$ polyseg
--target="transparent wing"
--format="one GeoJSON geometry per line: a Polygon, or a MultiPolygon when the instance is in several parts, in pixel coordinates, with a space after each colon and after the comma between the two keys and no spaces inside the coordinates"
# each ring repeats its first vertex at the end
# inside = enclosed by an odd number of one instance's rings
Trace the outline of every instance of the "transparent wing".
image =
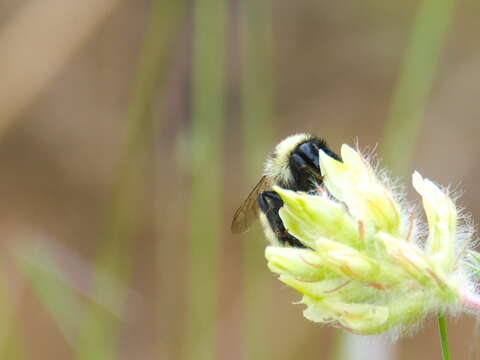
{"type": "Polygon", "coordinates": [[[250,226],[258,217],[257,211],[258,207],[257,202],[257,198],[259,193],[269,188],[270,186],[269,182],[266,176],[263,176],[254,188],[250,193],[246,199],[236,211],[233,218],[231,226],[231,232],[235,234],[245,232],[250,226]]]}

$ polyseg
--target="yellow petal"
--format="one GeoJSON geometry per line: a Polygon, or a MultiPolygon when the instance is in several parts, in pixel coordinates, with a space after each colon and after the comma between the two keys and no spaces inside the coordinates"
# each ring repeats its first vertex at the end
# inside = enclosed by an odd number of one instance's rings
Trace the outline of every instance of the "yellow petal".
{"type": "Polygon", "coordinates": [[[426,214],[429,227],[429,236],[426,248],[427,252],[433,261],[445,269],[449,269],[452,265],[454,260],[454,241],[456,229],[456,223],[457,213],[455,205],[449,197],[447,193],[438,188],[433,182],[428,179],[424,179],[417,171],[412,175],[412,182],[415,189],[422,197],[424,210],[426,214]]]}
{"type": "Polygon", "coordinates": [[[367,225],[373,223],[378,230],[383,230],[388,231],[394,234],[399,234],[401,229],[401,221],[399,207],[389,190],[377,178],[367,161],[357,152],[347,145],[343,145],[341,151],[343,163],[332,158],[322,151],[320,151],[320,164],[322,173],[324,176],[324,182],[329,192],[336,198],[346,204],[351,214],[356,218],[362,221],[367,225]]]}

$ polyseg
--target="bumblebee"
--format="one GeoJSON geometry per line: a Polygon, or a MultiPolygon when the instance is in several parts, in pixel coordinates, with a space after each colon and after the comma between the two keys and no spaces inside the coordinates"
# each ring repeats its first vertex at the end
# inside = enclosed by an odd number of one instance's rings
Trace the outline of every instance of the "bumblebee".
{"type": "Polygon", "coordinates": [[[232,233],[241,233],[247,230],[254,221],[259,218],[267,238],[273,245],[300,247],[305,247],[298,239],[288,233],[279,215],[279,211],[283,204],[281,197],[272,189],[274,185],[290,190],[311,193],[316,193],[323,182],[323,178],[319,165],[319,149],[323,150],[326,154],[336,159],[341,160],[338,155],[332,152],[324,140],[309,134],[297,134],[288,137],[280,142],[266,161],[264,173],[260,180],[239,208],[235,212],[231,226],[232,233]]]}

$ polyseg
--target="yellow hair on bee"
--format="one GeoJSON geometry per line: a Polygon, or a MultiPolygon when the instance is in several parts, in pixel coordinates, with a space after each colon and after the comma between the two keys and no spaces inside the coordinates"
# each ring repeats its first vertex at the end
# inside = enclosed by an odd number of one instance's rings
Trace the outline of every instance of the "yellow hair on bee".
{"type": "Polygon", "coordinates": [[[280,142],[275,148],[271,155],[267,159],[265,165],[264,174],[270,179],[273,184],[289,183],[293,182],[293,177],[289,165],[290,154],[295,150],[296,146],[312,138],[312,135],[305,133],[301,133],[299,134],[291,135],[280,142]]]}
{"type": "Polygon", "coordinates": [[[259,209],[258,212],[259,219],[261,224],[264,231],[265,236],[270,243],[271,245],[276,246],[282,246],[282,245],[275,234],[271,227],[265,214],[259,209]]]}

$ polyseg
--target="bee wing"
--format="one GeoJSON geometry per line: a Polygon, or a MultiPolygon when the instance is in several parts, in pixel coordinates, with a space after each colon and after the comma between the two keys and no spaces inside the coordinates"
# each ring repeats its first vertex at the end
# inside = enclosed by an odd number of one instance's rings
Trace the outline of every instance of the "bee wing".
{"type": "Polygon", "coordinates": [[[250,226],[258,217],[257,210],[257,200],[259,193],[269,188],[270,184],[266,176],[263,176],[245,200],[241,205],[236,211],[233,218],[231,226],[231,232],[234,234],[245,232],[250,226]]]}

